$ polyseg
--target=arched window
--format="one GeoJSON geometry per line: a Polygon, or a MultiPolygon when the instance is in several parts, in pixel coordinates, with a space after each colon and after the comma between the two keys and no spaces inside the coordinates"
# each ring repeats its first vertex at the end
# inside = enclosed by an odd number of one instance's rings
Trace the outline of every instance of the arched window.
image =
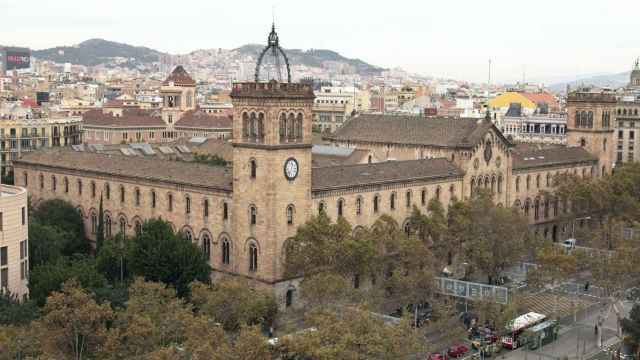
{"type": "Polygon", "coordinates": [[[243,112],[242,116],[243,126],[243,130],[242,134],[245,139],[249,137],[249,118],[247,113],[245,112],[243,112]]]}
{"type": "Polygon", "coordinates": [[[255,159],[251,159],[250,162],[250,177],[251,179],[255,179],[256,178],[257,168],[257,164],[255,159]]]}
{"type": "Polygon", "coordinates": [[[168,194],[167,201],[168,199],[168,211],[172,211],[173,209],[173,196],[172,194],[168,194]]]}
{"type": "Polygon", "coordinates": [[[379,209],[379,195],[375,195],[373,199],[373,211],[374,213],[378,213],[379,209]]]}
{"type": "Polygon", "coordinates": [[[257,121],[255,112],[250,113],[249,124],[249,136],[252,141],[255,141],[257,136],[257,126],[256,121],[257,121]]]}
{"type": "Polygon", "coordinates": [[[206,218],[209,216],[209,203],[208,199],[205,199],[203,203],[203,217],[206,218]]]}
{"type": "Polygon", "coordinates": [[[553,215],[554,217],[558,216],[559,199],[557,198],[555,198],[553,202],[553,215]]]}
{"type": "Polygon", "coordinates": [[[534,204],[534,220],[538,220],[539,219],[539,215],[540,203],[539,199],[535,199],[534,204]]]}
{"type": "Polygon", "coordinates": [[[344,201],[343,199],[339,199],[337,203],[338,218],[343,216],[344,205],[344,201]]]}
{"type": "Polygon", "coordinates": [[[411,206],[411,191],[406,191],[405,196],[405,206],[408,208],[412,207],[411,206]]]}
{"type": "Polygon", "coordinates": [[[279,123],[279,133],[280,143],[285,142],[286,138],[286,116],[283,112],[280,116],[279,123]]]}
{"type": "Polygon", "coordinates": [[[303,139],[303,115],[302,113],[298,113],[296,120],[295,126],[296,126],[295,130],[296,134],[296,138],[299,142],[300,141],[303,139]]]}
{"type": "Polygon", "coordinates": [[[607,175],[606,170],[606,168],[603,164],[601,172],[602,176],[606,176],[607,175]]]}
{"type": "Polygon", "coordinates": [[[605,139],[607,138],[603,139],[603,151],[606,151],[607,149],[607,139],[605,139]]]}
{"type": "Polygon", "coordinates": [[[360,196],[356,198],[355,206],[356,208],[356,215],[361,215],[362,211],[362,196],[361,198],[360,196]]]}
{"type": "Polygon", "coordinates": [[[229,240],[225,237],[222,241],[222,255],[221,253],[222,259],[222,263],[226,265],[230,264],[230,244],[229,240]]]}
{"type": "Polygon", "coordinates": [[[263,142],[264,140],[264,113],[260,113],[258,114],[257,131],[257,139],[259,142],[263,142]]]}
{"type": "Polygon", "coordinates": [[[124,237],[126,234],[126,220],[123,218],[125,217],[120,217],[119,222],[119,233],[123,235],[124,237]]]}
{"type": "Polygon", "coordinates": [[[395,193],[391,193],[390,198],[390,208],[391,210],[395,210],[395,205],[396,195],[395,193]]]}
{"type": "Polygon", "coordinates": [[[586,140],[583,138],[581,138],[580,141],[580,145],[581,147],[585,147],[586,145],[586,140]]]}
{"type": "Polygon", "coordinates": [[[136,188],[134,193],[135,203],[136,206],[140,206],[140,189],[138,188],[136,188]]]}
{"type": "Polygon", "coordinates": [[[109,183],[106,183],[105,186],[105,191],[106,199],[109,200],[110,198],[110,187],[109,183]]]}
{"type": "Polygon", "coordinates": [[[427,195],[426,189],[422,189],[421,192],[421,205],[426,205],[427,195]]]}
{"type": "Polygon", "coordinates": [[[294,222],[294,206],[291,204],[287,206],[286,211],[286,217],[287,223],[288,225],[292,225],[294,222]]]}
{"type": "Polygon", "coordinates": [[[185,199],[185,214],[189,215],[191,212],[191,200],[189,196],[186,196],[185,199]]]}
{"type": "Polygon", "coordinates": [[[156,208],[156,193],[153,189],[151,192],[151,206],[152,208],[156,208]]]}
{"type": "Polygon", "coordinates": [[[495,189],[497,184],[496,183],[497,181],[495,175],[493,175],[491,179],[491,192],[492,194],[495,193],[495,189]]]}
{"type": "Polygon", "coordinates": [[[94,198],[96,197],[96,185],[94,181],[92,181],[90,187],[91,185],[91,197],[94,198]]]}
{"type": "Polygon", "coordinates": [[[545,199],[544,202],[544,208],[543,212],[544,218],[548,218],[549,216],[549,199],[545,199]]]}
{"type": "Polygon", "coordinates": [[[578,111],[576,111],[575,115],[575,119],[576,127],[581,127],[581,119],[580,112],[578,111]]]}
{"type": "Polygon", "coordinates": [[[518,192],[520,191],[520,177],[518,176],[516,177],[515,186],[515,191],[518,192]]]}
{"type": "Polygon", "coordinates": [[[40,189],[44,189],[44,176],[45,175],[41,174],[39,176],[40,189]]]}
{"type": "Polygon", "coordinates": [[[23,172],[23,183],[24,187],[27,187],[28,185],[28,176],[27,172],[23,172]]]}
{"type": "Polygon", "coordinates": [[[183,234],[186,241],[191,242],[193,242],[193,234],[190,229],[186,228],[185,227],[182,231],[183,234]]]}
{"type": "Polygon", "coordinates": [[[252,243],[252,244],[249,245],[249,271],[254,272],[256,272],[258,268],[258,249],[256,245],[252,243]]]}
{"type": "Polygon", "coordinates": [[[120,186],[120,202],[123,203],[125,202],[125,190],[124,186],[120,186]]]}
{"type": "Polygon", "coordinates": [[[78,179],[77,181],[78,191],[78,195],[82,195],[82,189],[83,187],[82,180],[78,179]]]}
{"type": "Polygon", "coordinates": [[[108,239],[109,238],[112,236],[112,220],[110,215],[109,214],[105,214],[105,235],[108,239]]]}
{"type": "Polygon", "coordinates": [[[470,195],[473,196],[476,185],[475,183],[476,181],[475,177],[472,177],[470,184],[470,195]]]}
{"type": "Polygon", "coordinates": [[[228,204],[225,202],[223,202],[223,220],[228,220],[228,204]]]}
{"type": "Polygon", "coordinates": [[[135,220],[135,231],[136,235],[140,235],[142,232],[142,224],[139,220],[135,220]]]}
{"type": "Polygon", "coordinates": [[[251,205],[249,209],[250,225],[254,226],[257,222],[257,209],[255,206],[251,205]]]}
{"type": "MultiPolygon", "coordinates": [[[[450,200],[454,198],[455,194],[455,187],[452,183],[449,187],[449,190],[450,200]]],[[[494,179],[495,181],[495,178],[494,179]]],[[[493,187],[493,184],[492,185],[493,187]]]]}
{"type": "Polygon", "coordinates": [[[498,178],[497,187],[498,193],[502,193],[502,190],[503,178],[501,174],[497,176],[499,177],[498,178]]]}
{"type": "Polygon", "coordinates": [[[411,235],[411,230],[410,221],[406,221],[403,226],[403,230],[405,234],[407,237],[411,235]]]}
{"type": "Polygon", "coordinates": [[[369,155],[368,158],[368,164],[371,164],[372,162],[372,155],[369,155]]]}
{"type": "Polygon", "coordinates": [[[96,234],[97,232],[98,219],[96,214],[92,212],[91,215],[91,232],[92,234],[96,234]]]}
{"type": "Polygon", "coordinates": [[[515,211],[519,213],[521,209],[520,210],[521,204],[520,200],[517,200],[515,201],[513,206],[515,211]]]}
{"type": "Polygon", "coordinates": [[[536,188],[540,188],[541,184],[541,176],[538,174],[536,177],[536,188]]]}
{"type": "Polygon", "coordinates": [[[526,190],[529,190],[530,188],[530,181],[531,183],[530,175],[527,175],[526,180],[526,190]]]}
{"type": "Polygon", "coordinates": [[[582,168],[581,174],[582,178],[586,178],[586,168],[582,168]]]}
{"type": "Polygon", "coordinates": [[[588,113],[587,127],[589,128],[593,128],[593,113],[594,112],[590,111],[588,113]]]}
{"type": "Polygon", "coordinates": [[[201,247],[202,245],[202,250],[207,260],[207,262],[210,262],[211,252],[211,240],[210,236],[206,233],[202,235],[202,242],[201,247]]]}
{"type": "Polygon", "coordinates": [[[52,191],[54,191],[55,193],[57,186],[57,181],[55,175],[53,175],[51,176],[52,186],[52,191]]]}
{"type": "Polygon", "coordinates": [[[551,186],[551,175],[552,174],[548,173],[546,175],[546,186],[549,187],[551,186]]]}
{"type": "Polygon", "coordinates": [[[439,185],[436,189],[436,198],[439,202],[440,198],[441,189],[439,185]]]}
{"type": "Polygon", "coordinates": [[[287,126],[287,136],[289,141],[293,141],[295,137],[295,115],[291,112],[288,117],[287,126]]]}

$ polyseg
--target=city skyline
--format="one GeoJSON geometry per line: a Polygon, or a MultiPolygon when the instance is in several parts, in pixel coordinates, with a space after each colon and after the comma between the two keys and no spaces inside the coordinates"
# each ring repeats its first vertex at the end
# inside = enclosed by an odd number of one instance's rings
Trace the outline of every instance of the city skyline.
{"type": "Polygon", "coordinates": [[[525,80],[549,83],[571,79],[577,76],[629,71],[640,50],[633,40],[633,14],[640,10],[639,4],[624,1],[598,2],[592,1],[555,3],[541,0],[535,7],[498,1],[488,4],[475,2],[422,4],[406,1],[395,3],[392,8],[379,1],[368,2],[366,10],[357,4],[326,1],[319,6],[283,0],[268,2],[243,1],[222,4],[191,0],[182,2],[178,10],[174,4],[159,2],[153,7],[143,4],[115,0],[107,8],[94,1],[69,0],[54,6],[43,1],[28,4],[14,0],[9,0],[0,5],[0,11],[13,15],[0,25],[0,37],[5,45],[27,46],[38,49],[60,46],[70,46],[91,38],[98,38],[151,48],[168,53],[181,54],[204,48],[233,48],[249,43],[263,44],[274,13],[283,48],[331,49],[351,58],[359,58],[371,64],[388,68],[399,67],[422,75],[480,82],[487,82],[488,60],[492,59],[492,81],[503,83],[525,80]],[[614,17],[602,18],[611,9],[621,9],[614,17]]]}

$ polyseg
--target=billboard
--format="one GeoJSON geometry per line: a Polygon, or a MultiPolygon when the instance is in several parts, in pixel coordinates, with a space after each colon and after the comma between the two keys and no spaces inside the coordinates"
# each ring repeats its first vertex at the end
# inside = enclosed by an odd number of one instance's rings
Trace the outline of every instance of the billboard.
{"type": "Polygon", "coordinates": [[[470,300],[489,300],[501,304],[507,304],[509,300],[509,293],[508,288],[497,286],[458,280],[449,278],[438,277],[436,278],[440,293],[470,300]]]}
{"type": "Polygon", "coordinates": [[[1,50],[2,56],[2,61],[4,66],[4,70],[8,71],[16,69],[25,69],[30,68],[30,64],[31,52],[29,48],[6,47],[1,50]]]}

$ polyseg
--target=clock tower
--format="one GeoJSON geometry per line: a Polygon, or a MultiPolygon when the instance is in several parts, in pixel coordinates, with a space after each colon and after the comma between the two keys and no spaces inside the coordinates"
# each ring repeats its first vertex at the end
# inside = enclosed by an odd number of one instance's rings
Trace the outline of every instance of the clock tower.
{"type": "Polygon", "coordinates": [[[234,271],[266,285],[275,285],[277,294],[283,271],[283,248],[286,240],[294,235],[298,226],[304,223],[310,215],[312,206],[311,193],[311,114],[314,97],[312,86],[306,84],[292,83],[286,56],[278,44],[277,33],[272,29],[267,46],[258,60],[255,82],[235,83],[230,94],[233,104],[233,181],[232,222],[233,252],[236,258],[234,271]],[[265,55],[284,58],[274,63],[286,65],[286,78],[260,80],[261,64],[265,55]]]}

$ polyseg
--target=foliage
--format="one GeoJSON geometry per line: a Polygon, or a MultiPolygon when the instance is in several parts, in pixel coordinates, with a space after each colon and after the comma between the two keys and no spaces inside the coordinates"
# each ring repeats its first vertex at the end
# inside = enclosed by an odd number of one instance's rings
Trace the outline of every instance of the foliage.
{"type": "Polygon", "coordinates": [[[0,296],[0,326],[13,325],[20,325],[27,324],[39,316],[39,310],[34,301],[30,300],[28,301],[20,302],[18,298],[8,293],[2,293],[0,296]]]}
{"type": "Polygon", "coordinates": [[[305,321],[309,327],[305,330],[280,339],[278,350],[284,358],[288,356],[292,357],[328,360],[339,359],[401,359],[420,352],[424,350],[424,339],[413,329],[408,321],[403,321],[398,325],[387,325],[377,316],[363,308],[345,308],[339,313],[325,310],[311,312],[305,321]]]}
{"type": "Polygon", "coordinates": [[[577,260],[576,256],[566,251],[562,246],[558,246],[548,241],[543,243],[536,255],[536,262],[539,266],[529,274],[529,284],[535,287],[541,287],[548,284],[554,286],[560,282],[569,278],[577,272],[577,260]]]}
{"type": "Polygon", "coordinates": [[[160,219],[147,220],[143,225],[141,233],[134,238],[131,252],[130,265],[131,270],[134,275],[141,276],[150,281],[160,281],[175,288],[181,297],[188,293],[190,282],[197,281],[208,282],[211,269],[203,252],[194,244],[185,240],[181,234],[175,234],[169,223],[160,219]]]}
{"type": "Polygon", "coordinates": [[[47,300],[44,310],[45,314],[42,319],[38,321],[37,329],[41,336],[43,350],[49,357],[82,359],[98,352],[106,340],[107,332],[107,325],[113,318],[113,312],[108,304],[97,304],[91,294],[81,288],[78,282],[72,280],[63,284],[61,292],[54,292],[47,300]]]}
{"type": "Polygon", "coordinates": [[[624,318],[621,322],[621,326],[624,332],[628,337],[628,338],[635,346],[640,346],[640,304],[635,303],[632,308],[628,318],[624,318]]]}
{"type": "Polygon", "coordinates": [[[200,163],[212,166],[226,166],[230,163],[218,155],[216,154],[205,154],[195,153],[193,157],[193,162],[200,163]]]}
{"type": "Polygon", "coordinates": [[[30,296],[38,305],[43,305],[50,294],[61,289],[64,282],[75,278],[84,288],[97,288],[104,287],[107,282],[104,276],[97,271],[95,260],[91,258],[83,258],[78,256],[74,258],[61,258],[54,263],[49,263],[35,268],[30,274],[29,289],[30,296]]]}
{"type": "Polygon", "coordinates": [[[460,205],[450,219],[451,235],[458,238],[463,247],[465,257],[472,267],[487,275],[490,283],[494,282],[504,269],[514,264],[521,259],[525,252],[529,234],[527,222],[524,218],[510,209],[496,206],[492,200],[490,193],[478,192],[468,201],[460,205]]]}
{"type": "Polygon", "coordinates": [[[41,355],[40,344],[41,339],[34,332],[31,326],[11,326],[0,326],[0,360],[29,359],[37,359],[41,355]]]}
{"type": "Polygon", "coordinates": [[[61,250],[62,255],[66,256],[70,256],[76,253],[87,254],[90,252],[90,246],[84,235],[84,224],[80,215],[73,205],[63,200],[57,199],[47,200],[39,204],[32,212],[30,222],[59,229],[60,232],[64,232],[65,241],[63,242],[61,250]]]}
{"type": "Polygon", "coordinates": [[[112,283],[129,280],[131,276],[130,264],[129,263],[133,246],[133,242],[123,238],[121,234],[118,234],[115,238],[109,239],[104,242],[97,254],[96,260],[97,270],[101,273],[112,283]]]}
{"type": "Polygon", "coordinates": [[[63,255],[64,249],[69,247],[68,241],[71,237],[70,233],[56,226],[42,224],[36,221],[29,222],[29,265],[31,269],[49,263],[58,261],[63,255]]]}
{"type": "Polygon", "coordinates": [[[270,292],[250,288],[246,282],[234,279],[224,279],[211,286],[201,283],[193,283],[191,290],[191,300],[198,312],[221,324],[226,331],[238,332],[242,326],[263,324],[267,326],[272,323],[277,313],[277,304],[273,296],[270,292]]]}

